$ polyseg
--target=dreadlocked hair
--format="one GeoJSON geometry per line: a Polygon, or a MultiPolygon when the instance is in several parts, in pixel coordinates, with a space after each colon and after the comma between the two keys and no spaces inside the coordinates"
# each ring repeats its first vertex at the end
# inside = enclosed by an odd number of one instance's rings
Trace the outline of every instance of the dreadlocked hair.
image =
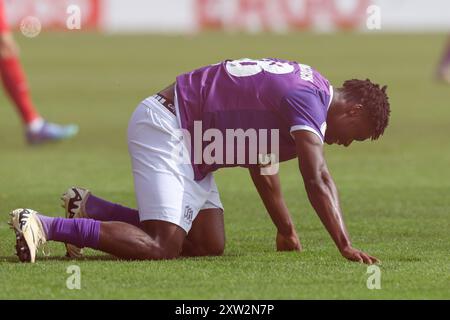
{"type": "Polygon", "coordinates": [[[380,85],[372,83],[369,79],[364,80],[352,79],[344,82],[343,89],[345,97],[357,103],[360,103],[367,111],[374,127],[374,131],[371,137],[372,141],[378,139],[383,133],[389,122],[390,106],[386,92],[387,86],[380,87],[380,85]]]}

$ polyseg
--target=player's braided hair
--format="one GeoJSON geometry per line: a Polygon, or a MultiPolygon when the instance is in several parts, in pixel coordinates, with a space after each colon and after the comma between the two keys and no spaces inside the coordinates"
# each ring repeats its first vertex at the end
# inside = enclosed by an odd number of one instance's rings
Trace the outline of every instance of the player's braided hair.
{"type": "Polygon", "coordinates": [[[389,122],[390,106],[386,92],[387,86],[380,87],[380,85],[372,83],[369,79],[364,80],[352,79],[344,82],[343,89],[345,96],[351,100],[361,104],[368,112],[371,120],[374,126],[374,131],[371,137],[372,141],[378,139],[383,133],[389,122]]]}

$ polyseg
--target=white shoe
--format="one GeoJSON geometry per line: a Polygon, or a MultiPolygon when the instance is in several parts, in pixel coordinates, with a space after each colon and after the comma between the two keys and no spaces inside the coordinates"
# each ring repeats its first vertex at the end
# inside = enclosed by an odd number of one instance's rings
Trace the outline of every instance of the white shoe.
{"type": "Polygon", "coordinates": [[[16,235],[16,253],[21,262],[29,262],[33,263],[35,262],[37,250],[47,241],[44,229],[40,220],[37,215],[37,212],[31,209],[18,208],[10,212],[10,219],[9,223],[14,230],[16,235]]]}
{"type": "MultiPolygon", "coordinates": [[[[89,218],[86,212],[85,207],[86,202],[90,195],[90,191],[86,189],[78,187],[71,187],[63,194],[61,198],[62,202],[62,206],[65,210],[65,214],[66,218],[89,218]]],[[[83,250],[71,244],[66,244],[66,256],[73,258],[81,258],[83,254],[83,250]]]]}

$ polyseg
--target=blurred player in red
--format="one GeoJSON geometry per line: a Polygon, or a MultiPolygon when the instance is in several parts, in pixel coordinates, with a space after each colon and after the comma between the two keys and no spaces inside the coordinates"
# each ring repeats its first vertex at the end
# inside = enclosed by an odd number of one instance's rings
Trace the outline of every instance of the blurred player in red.
{"type": "Polygon", "coordinates": [[[3,0],[0,0],[0,76],[6,91],[15,105],[22,119],[26,129],[26,139],[29,144],[36,144],[70,138],[78,133],[78,127],[74,125],[63,126],[45,121],[36,110],[31,99],[26,79],[18,57],[18,47],[14,40],[7,24],[3,0]]]}
{"type": "Polygon", "coordinates": [[[449,35],[444,51],[443,55],[438,66],[437,73],[437,79],[445,82],[450,83],[450,37],[449,35]]]}

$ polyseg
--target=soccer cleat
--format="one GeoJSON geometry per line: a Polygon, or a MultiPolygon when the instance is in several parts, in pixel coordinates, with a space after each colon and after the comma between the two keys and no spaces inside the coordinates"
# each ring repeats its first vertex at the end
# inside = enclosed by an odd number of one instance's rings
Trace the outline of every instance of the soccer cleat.
{"type": "Polygon", "coordinates": [[[21,262],[28,262],[35,263],[36,255],[38,248],[46,242],[46,237],[44,229],[41,222],[38,217],[35,210],[19,208],[14,210],[10,214],[10,219],[9,224],[15,232],[16,238],[16,253],[21,262]]]}
{"type": "MultiPolygon", "coordinates": [[[[62,206],[65,210],[65,214],[66,218],[89,218],[86,212],[85,207],[86,202],[91,193],[86,189],[78,187],[71,187],[63,194],[61,198],[62,202],[62,206]]],[[[83,250],[71,244],[66,244],[66,256],[73,258],[82,258],[83,250]]]]}
{"type": "Polygon", "coordinates": [[[44,122],[41,129],[36,132],[30,131],[32,130],[27,130],[26,135],[27,142],[31,145],[42,144],[42,143],[51,142],[68,139],[74,136],[78,133],[78,126],[73,124],[67,125],[61,125],[53,123],[48,122],[44,122]]]}

